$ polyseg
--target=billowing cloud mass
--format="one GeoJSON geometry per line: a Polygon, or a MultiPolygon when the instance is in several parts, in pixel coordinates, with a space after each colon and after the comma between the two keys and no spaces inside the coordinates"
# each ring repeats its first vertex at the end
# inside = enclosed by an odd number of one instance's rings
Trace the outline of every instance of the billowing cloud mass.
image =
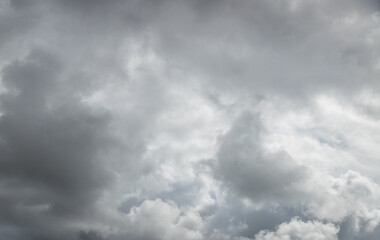
{"type": "Polygon", "coordinates": [[[380,233],[380,84],[380,3],[374,0],[178,0],[113,0],[0,0],[0,239],[63,240],[178,240],[376,240],[380,233]]]}
{"type": "Polygon", "coordinates": [[[270,232],[266,230],[261,231],[255,236],[257,240],[272,240],[291,239],[298,240],[296,239],[309,240],[307,239],[314,240],[320,239],[327,240],[337,240],[337,233],[340,229],[331,224],[325,224],[318,222],[313,222],[309,221],[307,222],[303,222],[296,218],[294,218],[288,223],[283,223],[277,228],[276,232],[270,232]]]}

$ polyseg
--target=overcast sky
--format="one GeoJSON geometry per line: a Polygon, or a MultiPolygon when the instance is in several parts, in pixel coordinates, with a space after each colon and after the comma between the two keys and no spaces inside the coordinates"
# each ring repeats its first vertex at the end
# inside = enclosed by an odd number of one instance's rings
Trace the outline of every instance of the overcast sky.
{"type": "Polygon", "coordinates": [[[17,240],[376,240],[380,234],[380,2],[376,0],[45,0],[0,0],[0,239],[17,240]]]}

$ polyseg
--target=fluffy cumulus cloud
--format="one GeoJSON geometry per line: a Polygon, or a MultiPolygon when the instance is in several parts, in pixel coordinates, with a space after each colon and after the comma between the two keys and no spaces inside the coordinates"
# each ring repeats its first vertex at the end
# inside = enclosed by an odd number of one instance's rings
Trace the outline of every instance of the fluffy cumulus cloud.
{"type": "Polygon", "coordinates": [[[282,223],[276,230],[275,232],[270,232],[266,230],[260,231],[255,237],[255,239],[260,240],[268,240],[295,239],[293,240],[301,239],[306,240],[310,239],[331,240],[337,240],[337,234],[340,229],[331,224],[324,224],[320,222],[313,222],[309,221],[305,222],[300,221],[298,218],[293,218],[290,222],[286,223],[282,223]]]}
{"type": "Polygon", "coordinates": [[[146,200],[139,206],[133,207],[127,217],[130,222],[130,227],[140,239],[202,239],[202,236],[200,232],[202,220],[198,214],[191,211],[191,210],[183,212],[173,203],[166,203],[159,199],[154,200],[146,200]]]}
{"type": "Polygon", "coordinates": [[[0,239],[93,240],[158,240],[163,239],[214,240],[357,240],[374,240],[380,233],[380,123],[380,90],[378,82],[380,75],[380,4],[374,0],[244,0],[230,1],[183,0],[177,1],[125,0],[0,0],[0,239]]]}

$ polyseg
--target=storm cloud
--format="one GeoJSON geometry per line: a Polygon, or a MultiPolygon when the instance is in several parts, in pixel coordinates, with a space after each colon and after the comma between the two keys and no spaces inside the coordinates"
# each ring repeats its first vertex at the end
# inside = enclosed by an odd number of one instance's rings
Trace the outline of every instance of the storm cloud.
{"type": "Polygon", "coordinates": [[[377,239],[380,230],[380,167],[379,160],[380,124],[379,70],[380,4],[373,0],[253,0],[127,1],[83,0],[0,0],[0,238],[14,240],[28,239],[119,240],[123,239],[148,240],[170,239],[253,240],[311,239],[330,240],[377,239]]]}

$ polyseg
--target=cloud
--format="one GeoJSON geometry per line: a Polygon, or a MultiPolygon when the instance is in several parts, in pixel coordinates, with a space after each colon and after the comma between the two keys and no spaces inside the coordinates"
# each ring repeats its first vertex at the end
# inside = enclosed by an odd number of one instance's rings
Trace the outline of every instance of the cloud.
{"type": "MultiPolygon", "coordinates": [[[[68,218],[81,218],[91,212],[101,190],[110,183],[112,176],[109,171],[101,166],[103,160],[99,156],[112,141],[107,128],[109,117],[107,113],[97,112],[81,102],[75,94],[61,96],[60,77],[62,70],[59,61],[54,56],[39,50],[35,50],[24,60],[14,62],[3,69],[3,82],[7,90],[2,96],[2,115],[0,123],[1,147],[1,172],[2,186],[1,201],[3,205],[1,217],[1,221],[13,225],[31,225],[35,226],[32,232],[46,231],[44,225],[49,224],[52,231],[59,230],[52,224],[64,216],[68,218]]],[[[61,229],[67,228],[61,225],[61,229]]]]}
{"type": "Polygon", "coordinates": [[[311,221],[303,222],[298,218],[294,218],[289,222],[283,223],[277,227],[275,232],[264,230],[255,235],[255,240],[279,240],[292,239],[296,240],[300,239],[307,240],[311,239],[316,240],[336,240],[338,239],[337,235],[339,228],[332,224],[324,224],[320,222],[315,221],[311,221]]]}
{"type": "Polygon", "coordinates": [[[148,0],[137,1],[67,0],[0,0],[0,236],[6,239],[93,239],[97,240],[142,239],[276,239],[305,237],[316,239],[375,239],[379,231],[379,175],[378,126],[379,28],[379,4],[373,0],[316,1],[304,0],[211,1],[193,0],[186,1],[148,0]]]}
{"type": "Polygon", "coordinates": [[[196,214],[190,212],[183,214],[179,208],[172,203],[163,202],[160,198],[155,200],[149,200],[145,201],[139,206],[132,208],[127,217],[131,225],[131,228],[138,239],[176,239],[180,238],[185,239],[202,239],[202,235],[199,228],[202,222],[201,218],[196,214]]]}
{"type": "Polygon", "coordinates": [[[230,130],[221,138],[221,142],[216,161],[213,166],[216,177],[224,182],[231,194],[238,193],[242,198],[246,197],[263,209],[269,207],[275,209],[279,205],[285,208],[293,208],[295,212],[304,216],[330,221],[334,223],[342,223],[346,218],[351,217],[355,223],[353,227],[355,232],[372,232],[379,223],[378,202],[380,198],[379,194],[379,185],[357,172],[351,171],[336,177],[320,172],[315,169],[296,162],[286,153],[269,152],[264,146],[265,130],[261,123],[259,115],[245,112],[234,123],[230,130]],[[273,207],[266,204],[273,202],[273,207]]]}
{"type": "MultiPolygon", "coordinates": [[[[136,180],[145,173],[149,173],[154,163],[146,162],[140,159],[145,150],[146,132],[150,128],[145,125],[144,118],[150,116],[154,117],[156,110],[150,110],[151,106],[144,98],[147,92],[154,91],[155,86],[141,83],[134,88],[135,92],[131,102],[132,109],[118,108],[124,114],[131,114],[131,117],[123,118],[123,124],[117,121],[119,114],[112,113],[112,109],[95,105],[91,99],[92,91],[88,91],[85,84],[76,84],[80,81],[89,82],[85,77],[72,77],[72,69],[65,64],[64,59],[38,47],[23,59],[13,61],[3,68],[2,79],[4,90],[1,96],[1,115],[0,125],[1,147],[0,175],[2,188],[0,199],[3,207],[0,216],[0,223],[18,229],[20,236],[28,235],[37,238],[65,238],[66,235],[75,238],[80,231],[82,238],[87,236],[86,229],[91,233],[94,222],[100,221],[99,215],[105,214],[101,208],[109,198],[121,197],[118,181],[126,183],[136,180]],[[124,131],[129,134],[126,138],[124,131]]],[[[162,95],[158,94],[155,100],[158,105],[162,95]]],[[[118,204],[115,199],[107,204],[118,204]]],[[[149,118],[149,123],[153,124],[153,118],[149,118]]],[[[112,212],[117,213],[116,207],[112,212]]]]}
{"type": "Polygon", "coordinates": [[[246,112],[241,115],[234,123],[228,133],[224,135],[217,156],[218,157],[215,171],[216,176],[220,178],[232,186],[233,189],[253,199],[267,199],[280,197],[284,194],[292,195],[292,189],[296,189],[298,184],[306,180],[307,168],[295,162],[288,156],[286,152],[277,152],[275,153],[267,151],[263,148],[261,140],[264,130],[258,114],[253,114],[246,112]]]}

